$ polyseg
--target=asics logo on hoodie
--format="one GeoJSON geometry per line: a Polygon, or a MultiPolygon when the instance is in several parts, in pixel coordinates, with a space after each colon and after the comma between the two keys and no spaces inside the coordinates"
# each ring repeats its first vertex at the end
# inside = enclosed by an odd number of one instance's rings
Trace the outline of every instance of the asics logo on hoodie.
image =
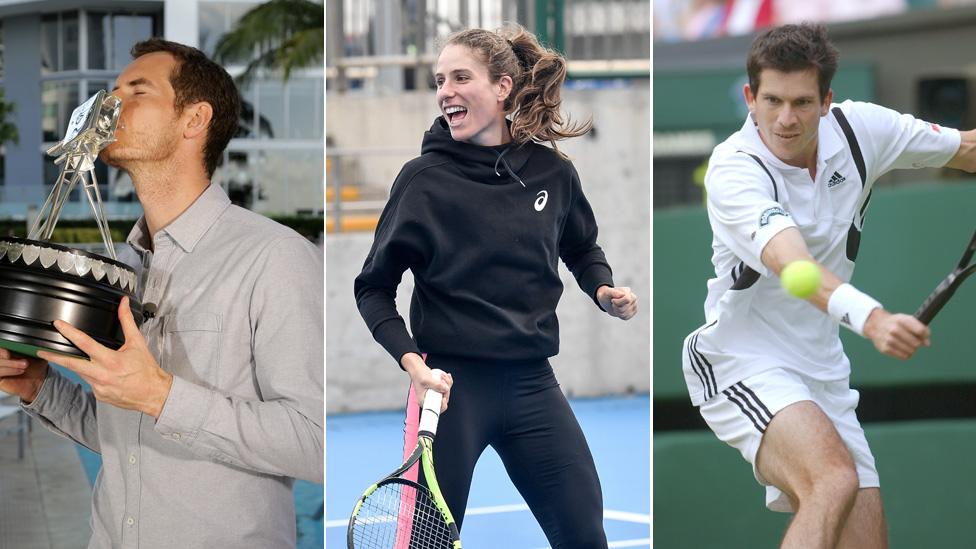
{"type": "Polygon", "coordinates": [[[537,198],[534,204],[535,211],[541,212],[545,207],[547,202],[548,196],[548,192],[544,190],[537,193],[537,198]]]}

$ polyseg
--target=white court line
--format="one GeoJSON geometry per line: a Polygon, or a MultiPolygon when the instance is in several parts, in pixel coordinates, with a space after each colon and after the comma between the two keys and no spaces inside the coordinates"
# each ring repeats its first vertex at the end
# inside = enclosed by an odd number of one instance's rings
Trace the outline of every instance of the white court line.
{"type": "Polygon", "coordinates": [[[515,504],[492,506],[477,507],[469,509],[465,511],[465,516],[496,514],[510,512],[528,511],[529,507],[523,503],[521,504],[515,504]]]}
{"type": "MultiPolygon", "coordinates": [[[[477,507],[467,509],[465,516],[498,514],[503,513],[528,511],[529,507],[525,504],[517,504],[477,507]]],[[[651,525],[651,519],[650,515],[606,509],[604,512],[605,519],[651,525]]],[[[348,523],[348,518],[325,521],[325,528],[345,527],[348,523]]],[[[629,547],[635,545],[610,545],[613,547],[629,547]]]]}
{"type": "Polygon", "coordinates": [[[650,515],[641,514],[622,511],[608,510],[604,510],[604,518],[609,519],[627,522],[631,522],[651,525],[651,519],[650,515]]]}
{"type": "Polygon", "coordinates": [[[645,546],[650,547],[651,543],[651,538],[645,538],[641,539],[626,540],[610,542],[608,544],[608,548],[627,547],[641,547],[645,546]]]}

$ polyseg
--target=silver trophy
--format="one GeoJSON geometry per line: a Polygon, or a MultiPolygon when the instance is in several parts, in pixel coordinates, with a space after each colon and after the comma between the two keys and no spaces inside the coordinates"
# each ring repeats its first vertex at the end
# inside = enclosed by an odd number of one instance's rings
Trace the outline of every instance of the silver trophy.
{"type": "Polygon", "coordinates": [[[84,331],[101,344],[117,350],[125,341],[116,315],[121,298],[128,295],[134,317],[141,322],[143,309],[136,295],[136,274],[131,268],[117,260],[94,170],[94,163],[100,152],[113,141],[121,107],[121,99],[102,90],[73,111],[64,139],[46,151],[62,167],[59,176],[25,239],[0,236],[0,347],[35,356],[38,350],[49,350],[79,356],[86,356],[54,328],[53,320],[61,319],[84,331]],[[80,183],[91,207],[108,257],[70,248],[50,242],[61,211],[71,192],[80,183]]]}

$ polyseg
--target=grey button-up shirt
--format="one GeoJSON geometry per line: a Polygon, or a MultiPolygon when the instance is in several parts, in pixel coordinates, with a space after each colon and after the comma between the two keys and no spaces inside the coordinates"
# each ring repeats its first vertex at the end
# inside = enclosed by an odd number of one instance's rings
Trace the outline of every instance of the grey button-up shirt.
{"type": "Polygon", "coordinates": [[[256,214],[232,205],[221,187],[212,184],[182,215],[150,239],[143,219],[138,222],[127,240],[145,260],[143,303],[157,304],[157,313],[140,328],[160,366],[175,377],[159,419],[97,402],[93,395],[51,369],[36,399],[25,408],[49,428],[101,454],[102,468],[93,491],[91,548],[187,549],[192,548],[294,548],[296,533],[292,478],[323,481],[323,385],[324,369],[323,260],[320,251],[297,233],[256,214]]]}

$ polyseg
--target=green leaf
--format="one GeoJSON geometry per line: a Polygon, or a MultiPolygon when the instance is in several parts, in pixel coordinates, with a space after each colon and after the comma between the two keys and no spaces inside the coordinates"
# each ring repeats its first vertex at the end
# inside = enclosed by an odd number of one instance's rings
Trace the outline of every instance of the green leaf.
{"type": "Polygon", "coordinates": [[[221,37],[216,47],[214,57],[219,63],[237,59],[249,59],[244,73],[236,79],[242,85],[249,81],[260,70],[282,71],[284,81],[288,80],[293,69],[320,64],[324,57],[324,5],[310,0],[271,0],[248,11],[238,22],[235,28],[221,37]]]}

